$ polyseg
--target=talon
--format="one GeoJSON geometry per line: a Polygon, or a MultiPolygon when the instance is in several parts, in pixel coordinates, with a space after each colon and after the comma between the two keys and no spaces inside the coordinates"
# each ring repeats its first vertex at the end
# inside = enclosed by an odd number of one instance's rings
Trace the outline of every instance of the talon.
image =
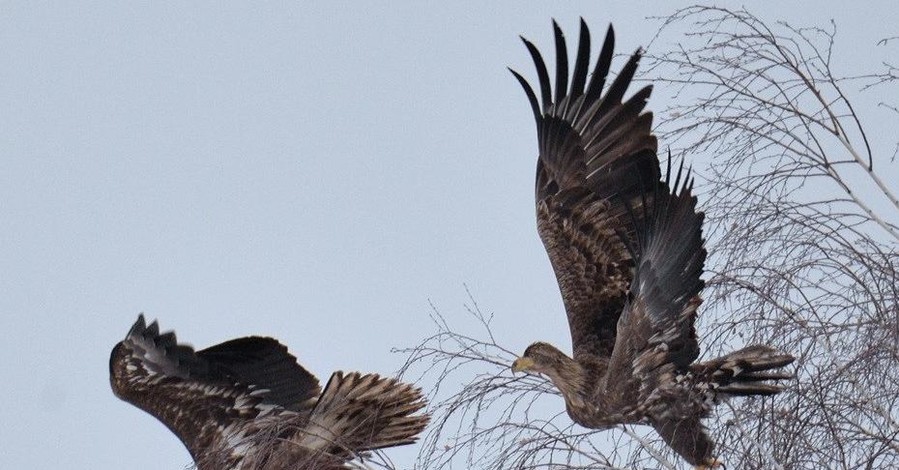
{"type": "Polygon", "coordinates": [[[719,460],[714,458],[710,458],[703,464],[694,467],[694,470],[711,470],[720,468],[726,470],[726,467],[723,462],[719,460]]]}

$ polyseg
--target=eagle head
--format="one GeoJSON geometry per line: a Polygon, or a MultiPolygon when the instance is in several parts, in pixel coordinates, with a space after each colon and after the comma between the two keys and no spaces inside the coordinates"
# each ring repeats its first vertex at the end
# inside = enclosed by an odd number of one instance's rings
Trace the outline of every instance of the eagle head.
{"type": "Polygon", "coordinates": [[[551,376],[557,371],[569,365],[574,361],[557,348],[547,343],[541,342],[535,342],[525,349],[524,354],[513,362],[512,367],[512,372],[519,372],[540,373],[551,376]]]}
{"type": "Polygon", "coordinates": [[[574,359],[568,356],[557,348],[547,343],[537,342],[532,344],[525,350],[524,354],[512,363],[512,372],[521,372],[542,374],[548,377],[560,391],[570,408],[580,409],[585,406],[584,401],[587,382],[589,378],[583,366],[574,359]]]}

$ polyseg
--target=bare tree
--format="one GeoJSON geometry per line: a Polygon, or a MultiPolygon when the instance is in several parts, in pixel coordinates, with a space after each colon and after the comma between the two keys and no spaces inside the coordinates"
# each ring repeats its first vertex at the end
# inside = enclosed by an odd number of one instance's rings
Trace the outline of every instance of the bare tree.
{"type": "Polygon", "coordinates": [[[740,402],[734,412],[743,428],[730,427],[723,442],[733,455],[740,455],[744,468],[768,468],[772,465],[754,452],[755,442],[769,443],[770,454],[784,468],[806,468],[812,464],[830,468],[887,468],[899,466],[899,386],[897,285],[899,201],[895,179],[887,182],[875,168],[874,148],[889,149],[896,133],[872,142],[849,95],[897,85],[894,66],[874,74],[838,77],[832,63],[836,28],[797,28],[783,22],[771,27],[748,12],[696,6],[673,14],[665,24],[689,23],[694,46],[653,57],[651,72],[656,82],[672,84],[680,92],[659,126],[663,139],[679,152],[709,156],[706,194],[710,247],[708,295],[714,312],[708,333],[716,344],[741,339],[777,344],[800,356],[797,383],[775,409],[740,402]],[[755,440],[743,439],[750,431],[755,440]]]}
{"type": "MultiPolygon", "coordinates": [[[[735,400],[709,423],[728,469],[899,468],[899,226],[899,186],[895,164],[899,118],[897,103],[879,99],[874,106],[856,107],[874,95],[898,97],[899,69],[888,61],[873,73],[839,76],[835,70],[836,26],[800,28],[784,23],[768,24],[747,11],[696,6],[666,16],[644,62],[646,78],[674,97],[656,126],[662,145],[689,159],[703,181],[700,204],[707,215],[706,236],[710,254],[706,268],[707,289],[699,327],[706,356],[749,343],[770,344],[797,355],[796,380],[777,398],[735,400]],[[868,133],[864,122],[891,120],[892,133],[868,133]],[[680,35],[673,50],[658,50],[668,34],[680,35]]],[[[433,386],[434,421],[420,454],[420,468],[678,468],[679,462],[649,433],[639,427],[620,427],[607,431],[589,431],[572,425],[558,401],[545,399],[557,393],[544,379],[512,376],[507,368],[516,354],[502,347],[490,327],[490,318],[471,299],[466,318],[452,325],[434,308],[437,332],[405,352],[409,355],[405,370],[433,386]]],[[[889,37],[869,47],[883,50],[897,44],[889,37]]]]}

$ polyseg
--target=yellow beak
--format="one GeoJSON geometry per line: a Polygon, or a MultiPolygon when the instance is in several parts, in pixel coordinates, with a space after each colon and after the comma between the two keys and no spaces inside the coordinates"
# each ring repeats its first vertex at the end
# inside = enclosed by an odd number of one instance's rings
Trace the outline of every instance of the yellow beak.
{"type": "Polygon", "coordinates": [[[531,369],[535,365],[533,359],[526,357],[520,357],[513,362],[512,367],[512,373],[527,371],[531,369]]]}

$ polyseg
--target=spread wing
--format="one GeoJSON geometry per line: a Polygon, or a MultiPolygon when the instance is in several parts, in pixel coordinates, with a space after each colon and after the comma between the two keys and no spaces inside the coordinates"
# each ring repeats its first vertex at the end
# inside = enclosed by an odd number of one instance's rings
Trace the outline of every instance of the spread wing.
{"type": "Polygon", "coordinates": [[[673,184],[669,186],[671,171],[669,159],[668,178],[652,190],[655,202],[649,210],[645,209],[645,224],[632,250],[637,264],[627,303],[618,324],[618,338],[607,372],[603,393],[618,409],[631,410],[653,406],[663,406],[665,413],[650,413],[652,425],[671,448],[694,465],[707,464],[714,446],[701,422],[703,411],[701,406],[693,406],[679,387],[672,387],[698,356],[699,350],[694,324],[697,309],[701,302],[699,294],[704,285],[700,278],[706,256],[702,236],[703,213],[696,211],[696,199],[692,194],[692,182],[687,175],[680,184],[682,166],[673,184]]]}
{"type": "MultiPolygon", "coordinates": [[[[209,457],[201,454],[215,442],[231,439],[235,444],[245,436],[233,434],[240,431],[234,424],[265,416],[280,410],[309,411],[320,393],[318,380],[298,364],[287,348],[271,338],[251,337],[236,339],[199,351],[177,342],[174,332],[160,334],[158,325],[155,321],[148,326],[141,314],[124,340],[115,346],[110,357],[110,379],[113,390],[118,397],[155,416],[180,438],[196,461],[210,461],[209,457]]],[[[230,456],[217,456],[226,460],[230,456]]]]}
{"type": "Polygon", "coordinates": [[[539,154],[536,181],[536,202],[538,230],[555,272],[568,316],[575,359],[587,354],[610,357],[615,343],[616,326],[632,276],[633,260],[620,234],[635,238],[634,218],[628,215],[628,202],[640,203],[645,183],[660,180],[655,138],[651,132],[652,114],[642,112],[652,87],[644,87],[624,102],[623,97],[634,75],[641,53],[635,53],[603,94],[613,54],[614,34],[610,27],[589,83],[590,33],[582,19],[577,57],[570,85],[565,37],[554,21],[557,63],[554,94],[543,58],[535,46],[523,38],[536,66],[540,88],[539,100],[529,83],[517,72],[512,71],[526,92],[537,123],[539,154]]]}
{"type": "Polygon", "coordinates": [[[692,181],[679,170],[673,185],[669,186],[671,173],[669,165],[668,178],[649,190],[655,201],[651,209],[644,211],[646,224],[641,229],[636,243],[631,248],[637,263],[627,302],[618,324],[618,338],[607,373],[607,381],[604,393],[622,407],[639,406],[660,393],[660,385],[673,385],[677,374],[686,370],[700,353],[694,327],[696,311],[701,301],[699,294],[704,284],[700,278],[706,256],[701,231],[703,214],[696,211],[696,199],[692,194],[692,181]]]}

